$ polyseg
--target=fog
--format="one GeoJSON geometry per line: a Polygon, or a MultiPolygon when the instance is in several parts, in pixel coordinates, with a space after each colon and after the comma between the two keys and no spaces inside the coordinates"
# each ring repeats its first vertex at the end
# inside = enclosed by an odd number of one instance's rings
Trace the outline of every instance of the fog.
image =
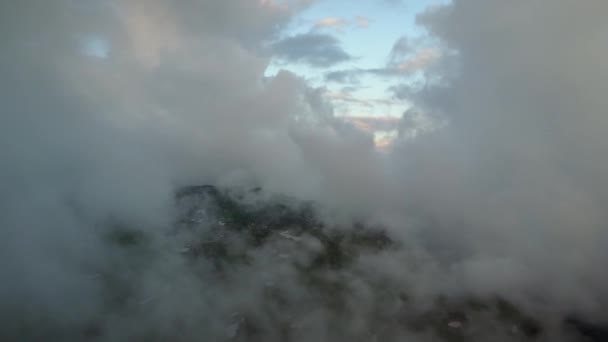
{"type": "MultiPolygon", "coordinates": [[[[608,259],[608,213],[608,114],[608,65],[604,61],[608,48],[607,1],[538,1],[461,0],[430,8],[416,19],[442,53],[438,61],[424,71],[424,81],[396,86],[394,96],[408,99],[414,106],[403,115],[403,126],[417,112],[446,125],[416,137],[400,136],[386,152],[375,148],[372,135],[338,119],[318,89],[287,70],[267,78],[263,76],[273,54],[269,47],[285,26],[313,1],[192,0],[56,1],[24,0],[0,5],[0,177],[3,185],[0,194],[0,337],[40,340],[50,331],[75,327],[102,316],[102,287],[95,274],[126,264],[120,255],[99,237],[116,221],[160,237],[172,223],[174,190],[184,185],[213,184],[224,187],[261,187],[267,192],[313,201],[332,215],[323,216],[329,225],[357,220],[385,226],[391,237],[403,244],[403,249],[361,259],[357,268],[404,283],[422,298],[439,294],[499,294],[550,320],[574,313],[595,321],[606,318],[608,280],[603,265],[608,259]],[[98,56],[85,53],[87,40],[97,37],[108,52],[98,56]],[[25,334],[15,329],[22,324],[39,328],[25,334]]],[[[259,305],[255,292],[272,277],[279,278],[295,297],[304,290],[289,267],[276,266],[271,254],[261,249],[249,270],[235,277],[242,286],[228,289],[213,283],[202,284],[171,250],[174,246],[159,238],[154,246],[160,261],[139,279],[142,295],[161,298],[150,311],[135,305],[130,317],[103,317],[111,329],[105,340],[129,340],[129,335],[153,326],[162,331],[172,331],[171,320],[183,319],[187,332],[181,340],[218,340],[225,329],[220,318],[241,305],[259,305]]],[[[312,330],[301,340],[328,340],[321,331],[312,330]]],[[[363,312],[369,297],[351,304],[363,312]]],[[[321,311],[313,318],[322,322],[327,313],[321,311]]]]}

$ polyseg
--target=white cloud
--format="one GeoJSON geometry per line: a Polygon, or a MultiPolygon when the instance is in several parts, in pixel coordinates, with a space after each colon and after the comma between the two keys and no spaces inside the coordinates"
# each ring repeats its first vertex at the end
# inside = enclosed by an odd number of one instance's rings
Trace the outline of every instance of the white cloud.
{"type": "MultiPolygon", "coordinates": [[[[449,121],[447,127],[401,145],[404,181],[403,191],[412,194],[414,204],[431,210],[427,214],[436,224],[438,234],[443,234],[452,246],[461,245],[473,259],[507,259],[513,269],[506,273],[519,279],[509,279],[511,293],[534,293],[553,303],[573,309],[592,311],[596,309],[585,303],[608,301],[606,278],[600,275],[600,266],[608,255],[599,246],[598,241],[607,241],[605,223],[608,218],[601,207],[608,195],[608,159],[599,157],[608,146],[608,118],[605,113],[608,103],[604,95],[608,69],[600,67],[607,48],[600,43],[608,26],[601,13],[608,11],[608,3],[603,1],[577,2],[549,1],[490,1],[456,0],[451,4],[435,8],[417,19],[443,47],[456,52],[443,57],[426,71],[426,82],[404,94],[420,111],[449,121]],[[585,278],[586,284],[573,280],[585,278]]],[[[504,270],[492,266],[472,270],[472,277],[489,279],[502,276],[504,270]]],[[[436,58],[437,54],[429,53],[413,60],[420,62],[436,58]]],[[[498,284],[485,282],[490,287],[498,284]]]]}

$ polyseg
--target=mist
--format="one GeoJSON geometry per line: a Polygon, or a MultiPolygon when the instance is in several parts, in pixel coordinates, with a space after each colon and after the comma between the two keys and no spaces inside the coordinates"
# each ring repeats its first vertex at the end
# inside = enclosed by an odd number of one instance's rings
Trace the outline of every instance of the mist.
{"type": "MultiPolygon", "coordinates": [[[[136,0],[114,1],[27,0],[0,4],[0,179],[3,185],[0,194],[0,336],[3,340],[40,341],[56,333],[60,340],[83,340],[63,332],[103,320],[106,334],[96,340],[129,341],[147,331],[159,332],[155,340],[225,340],[235,312],[246,311],[259,318],[261,326],[271,327],[276,315],[258,294],[271,282],[278,282],[309,327],[298,340],[339,341],[328,329],[336,320],[300,282],[292,265],[278,262],[273,248],[288,249],[280,241],[254,251],[249,267],[229,272],[230,286],[209,277],[211,264],[188,265],[177,251],[191,235],[166,238],[175,222],[175,192],[183,186],[209,184],[236,191],[260,187],[267,196],[282,196],[315,203],[321,224],[348,231],[353,222],[382,227],[398,247],[376,254],[361,253],[351,270],[328,275],[352,283],[354,293],[347,305],[353,313],[343,327],[344,340],[362,333],[379,299],[372,293],[381,282],[388,292],[406,288],[420,309],[436,296],[501,296],[540,318],[550,328],[545,341],[571,341],[552,328],[565,316],[574,314],[596,323],[605,323],[608,302],[607,251],[608,151],[608,65],[604,61],[608,48],[607,1],[540,1],[458,0],[430,7],[416,18],[427,39],[441,52],[436,62],[424,70],[423,80],[394,85],[392,94],[413,104],[402,116],[400,134],[387,151],[377,149],[372,135],[338,118],[320,88],[312,87],[307,80],[286,70],[270,77],[264,74],[272,59],[271,46],[283,29],[314,1],[199,0],[195,1],[136,0]],[[116,272],[121,282],[135,284],[139,291],[126,314],[108,311],[100,274],[116,272]],[[153,238],[145,254],[132,255],[108,245],[104,239],[118,224],[134,227],[153,238]],[[424,115],[429,121],[443,123],[413,138],[406,133],[412,115],[424,115]],[[149,265],[141,272],[132,271],[139,262],[149,265]],[[93,38],[99,43],[94,52],[89,44],[93,38]]],[[[320,247],[307,239],[294,258],[306,260],[320,247]]],[[[390,338],[428,341],[430,336],[400,332],[390,338]]],[[[240,237],[233,236],[230,248],[244,248],[240,237]]],[[[271,341],[280,341],[282,336],[269,334],[271,341]]]]}

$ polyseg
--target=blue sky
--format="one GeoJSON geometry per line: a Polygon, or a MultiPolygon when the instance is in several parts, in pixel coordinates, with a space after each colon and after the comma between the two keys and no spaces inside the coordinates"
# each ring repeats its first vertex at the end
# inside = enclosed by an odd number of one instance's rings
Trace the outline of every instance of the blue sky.
{"type": "Polygon", "coordinates": [[[354,27],[346,28],[341,32],[334,32],[344,45],[345,49],[358,58],[356,64],[360,66],[374,67],[384,63],[387,55],[395,41],[401,36],[416,34],[420,31],[415,24],[415,15],[424,9],[433,0],[418,0],[402,4],[387,4],[389,1],[367,0],[349,2],[347,6],[343,0],[320,0],[303,13],[299,20],[294,21],[293,31],[306,31],[318,21],[324,18],[338,18],[352,21],[358,17],[366,17],[369,21],[369,26],[365,28],[354,27]]]}
{"type": "MultiPolygon", "coordinates": [[[[276,58],[267,71],[267,75],[273,75],[283,69],[291,71],[307,79],[311,85],[326,88],[327,97],[333,104],[336,115],[348,118],[359,117],[385,117],[398,118],[409,106],[406,101],[394,98],[387,90],[391,85],[402,83],[414,75],[405,75],[401,77],[380,77],[372,75],[360,75],[358,84],[351,84],[343,82],[327,82],[325,76],[328,72],[340,70],[373,69],[386,68],[389,56],[394,45],[402,37],[412,40],[423,35],[423,31],[415,23],[415,17],[429,6],[446,2],[441,0],[418,0],[401,2],[386,0],[382,1],[376,0],[348,1],[338,0],[319,0],[298,16],[284,33],[284,37],[314,33],[329,35],[337,39],[342,50],[350,55],[351,59],[328,66],[319,67],[298,61],[292,61],[276,58]]],[[[394,130],[375,132],[377,139],[394,135],[394,130]]]]}

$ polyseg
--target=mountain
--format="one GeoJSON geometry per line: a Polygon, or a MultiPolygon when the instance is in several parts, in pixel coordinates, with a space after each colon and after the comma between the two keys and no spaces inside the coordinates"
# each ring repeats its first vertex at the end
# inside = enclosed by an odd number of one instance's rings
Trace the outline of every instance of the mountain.
{"type": "Polygon", "coordinates": [[[382,268],[407,246],[392,238],[383,227],[367,225],[361,222],[331,223],[312,202],[305,202],[282,196],[268,196],[262,189],[236,190],[204,185],[180,188],[175,195],[174,225],[161,235],[118,225],[106,236],[115,253],[114,266],[99,273],[104,293],[103,314],[85,329],[85,340],[174,341],[401,341],[405,339],[420,341],[608,341],[606,327],[574,317],[562,318],[544,317],[497,294],[484,296],[429,293],[412,285],[397,269],[382,268]],[[111,318],[121,317],[118,324],[111,318]]]}

